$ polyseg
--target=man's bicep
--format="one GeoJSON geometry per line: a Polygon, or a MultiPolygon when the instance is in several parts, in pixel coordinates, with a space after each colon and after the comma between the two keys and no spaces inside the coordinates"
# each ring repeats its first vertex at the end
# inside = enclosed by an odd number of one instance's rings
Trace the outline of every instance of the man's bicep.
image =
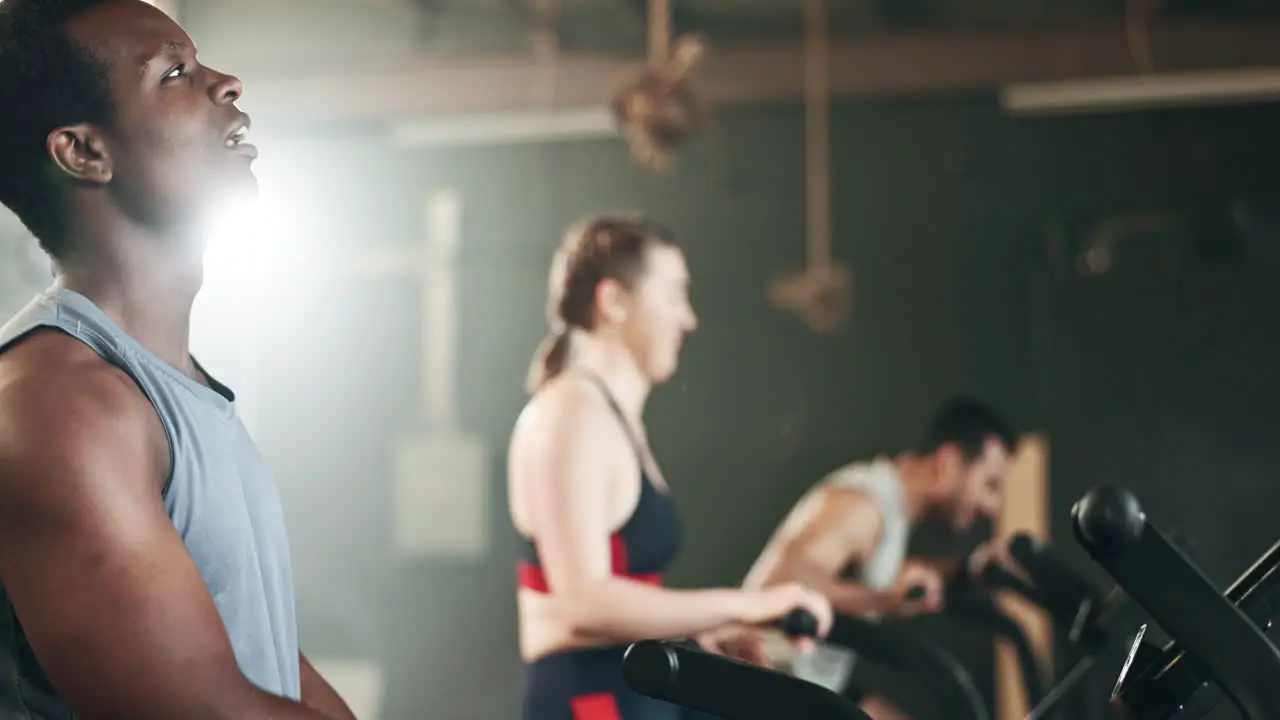
{"type": "Polygon", "coordinates": [[[153,479],[154,467],[136,433],[78,425],[74,434],[55,426],[40,427],[39,418],[32,418],[0,457],[0,579],[40,665],[75,713],[86,718],[175,716],[202,702],[205,693],[234,690],[239,674],[226,633],[205,584],[165,512],[153,479]],[[59,441],[72,434],[77,443],[59,441]]]}

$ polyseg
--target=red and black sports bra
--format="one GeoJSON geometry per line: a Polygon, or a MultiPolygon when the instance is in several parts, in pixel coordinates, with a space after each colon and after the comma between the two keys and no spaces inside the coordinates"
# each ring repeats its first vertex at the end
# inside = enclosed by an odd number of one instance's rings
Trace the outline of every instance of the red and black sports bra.
{"type": "MultiPolygon", "coordinates": [[[[623,428],[640,461],[641,473],[641,493],[634,511],[625,523],[610,538],[611,563],[613,575],[661,586],[663,572],[667,570],[678,554],[682,538],[682,526],[674,501],[668,493],[658,489],[647,475],[644,446],[632,431],[617,401],[601,379],[593,375],[586,375],[599,389],[623,428]]],[[[521,558],[517,564],[518,587],[547,594],[551,589],[541,566],[535,540],[524,538],[521,544],[521,558]]]]}

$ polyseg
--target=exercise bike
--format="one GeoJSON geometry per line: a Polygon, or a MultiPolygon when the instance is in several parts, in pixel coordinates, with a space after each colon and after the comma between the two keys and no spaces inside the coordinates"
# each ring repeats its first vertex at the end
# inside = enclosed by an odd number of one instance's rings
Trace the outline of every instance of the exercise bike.
{"type": "Polygon", "coordinates": [[[1224,593],[1219,592],[1200,568],[1184,555],[1146,515],[1136,497],[1125,489],[1096,488],[1081,499],[1073,510],[1073,528],[1077,539],[1093,559],[1114,578],[1121,588],[1174,640],[1162,649],[1138,639],[1133,643],[1112,695],[1115,706],[1133,720],[1198,720],[1213,710],[1225,696],[1247,720],[1274,720],[1280,717],[1280,651],[1264,633],[1271,628],[1280,606],[1280,542],[1273,546],[1224,593]]]}

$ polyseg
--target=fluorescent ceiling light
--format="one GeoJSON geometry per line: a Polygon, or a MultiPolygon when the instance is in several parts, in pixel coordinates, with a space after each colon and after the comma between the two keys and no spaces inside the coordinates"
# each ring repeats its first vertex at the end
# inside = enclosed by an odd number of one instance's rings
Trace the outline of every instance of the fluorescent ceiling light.
{"type": "Polygon", "coordinates": [[[406,146],[496,145],[616,136],[618,132],[611,112],[605,107],[589,107],[574,109],[461,115],[394,124],[391,129],[392,142],[406,146]]]}
{"type": "Polygon", "coordinates": [[[1000,94],[1001,105],[1008,113],[1020,115],[1040,115],[1097,112],[1117,112],[1155,107],[1253,103],[1280,98],[1280,68],[1265,67],[1225,71],[1203,71],[1168,74],[1137,75],[1059,82],[1013,84],[1003,88],[1000,94]]]}

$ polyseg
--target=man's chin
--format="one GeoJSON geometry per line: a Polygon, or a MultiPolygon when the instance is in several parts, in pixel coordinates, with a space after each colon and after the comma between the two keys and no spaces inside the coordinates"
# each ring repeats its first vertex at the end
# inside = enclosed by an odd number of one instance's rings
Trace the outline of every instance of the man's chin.
{"type": "Polygon", "coordinates": [[[250,175],[245,178],[240,178],[234,183],[224,184],[217,193],[211,196],[202,213],[207,225],[220,228],[241,223],[254,215],[254,207],[260,194],[257,179],[250,175]]]}
{"type": "Polygon", "coordinates": [[[212,204],[222,204],[250,202],[257,198],[259,191],[259,181],[249,162],[237,161],[231,167],[223,169],[212,186],[209,196],[212,200],[212,204]]]}
{"type": "Polygon", "coordinates": [[[247,167],[227,184],[223,194],[226,203],[235,205],[252,204],[259,196],[259,180],[251,169],[247,167]]]}

